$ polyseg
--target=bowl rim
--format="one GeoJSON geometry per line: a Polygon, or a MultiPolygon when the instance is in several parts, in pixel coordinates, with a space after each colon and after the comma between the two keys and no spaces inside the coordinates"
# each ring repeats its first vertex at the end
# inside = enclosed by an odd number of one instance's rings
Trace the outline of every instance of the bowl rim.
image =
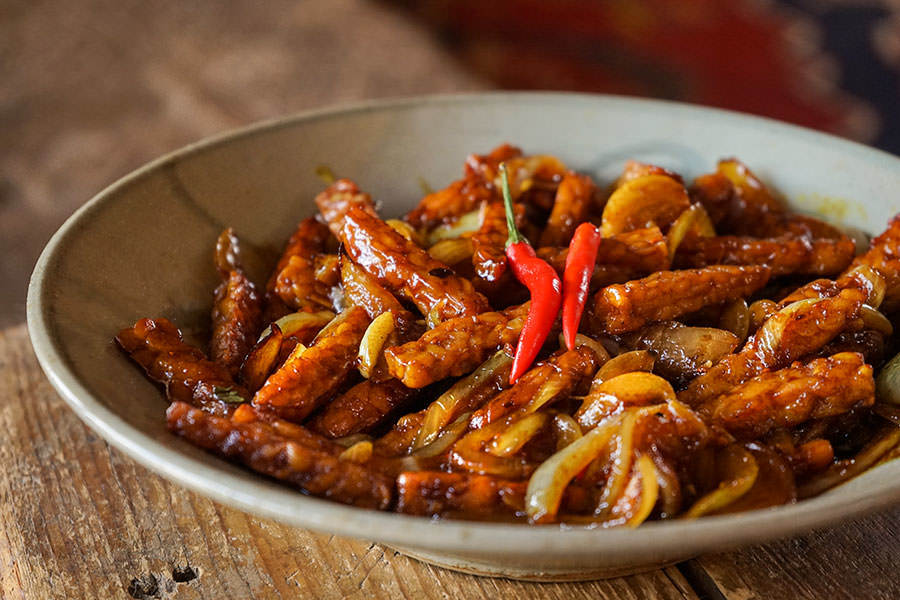
{"type": "Polygon", "coordinates": [[[827,143],[870,163],[875,161],[900,175],[900,158],[853,141],[770,119],[727,110],[669,101],[611,95],[558,92],[484,92],[390,98],[331,106],[259,122],[209,137],[163,155],[110,184],[73,213],[50,239],[35,265],[28,288],[26,308],[27,326],[36,357],[52,385],[83,422],[112,445],[145,467],[171,481],[224,504],[294,526],[350,537],[440,551],[524,556],[550,552],[555,557],[595,555],[599,550],[618,555],[638,556],[651,548],[655,553],[683,551],[687,554],[790,536],[893,505],[900,501],[900,461],[880,466],[859,477],[869,479],[868,485],[836,497],[827,493],[798,503],[728,515],[704,517],[695,521],[677,520],[647,523],[636,529],[614,528],[602,530],[553,525],[546,526],[454,520],[438,520],[359,508],[309,496],[261,477],[250,485],[237,475],[176,450],[125,422],[90,393],[74,373],[57,345],[53,319],[45,300],[52,284],[44,277],[68,240],[78,232],[79,224],[114,198],[115,193],[169,163],[242,138],[302,123],[370,112],[403,110],[425,105],[474,105],[497,102],[512,105],[553,102],[596,102],[610,106],[635,105],[685,116],[699,116],[716,121],[736,121],[777,134],[804,138],[810,142],[827,143]]]}

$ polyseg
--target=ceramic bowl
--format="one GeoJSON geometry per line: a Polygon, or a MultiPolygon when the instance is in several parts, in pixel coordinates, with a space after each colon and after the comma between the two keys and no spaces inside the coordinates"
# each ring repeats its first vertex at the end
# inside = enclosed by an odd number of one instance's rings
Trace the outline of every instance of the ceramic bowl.
{"type": "Polygon", "coordinates": [[[169,316],[194,342],[205,336],[216,277],[211,260],[214,241],[224,227],[233,226],[252,251],[251,273],[261,280],[297,221],[314,212],[312,199],[322,186],[313,169],[321,163],[355,180],[381,202],[383,215],[398,215],[412,207],[420,195],[419,176],[438,188],[458,177],[465,155],[509,141],[531,152],[556,154],[571,166],[609,183],[628,157],[658,163],[690,177],[712,169],[719,157],[738,156],[800,209],[872,232],[881,230],[899,208],[900,159],[848,141],[764,119],[693,106],[618,97],[546,93],[497,93],[398,100],[309,113],[247,128],[195,144],[157,160],[110,186],[77,211],[52,238],[36,265],[28,294],[28,324],[37,357],[53,385],[84,421],[117,448],[164,477],[230,506],[300,527],[383,543],[426,561],[474,573],[533,579],[582,579],[618,575],[670,563],[705,552],[792,535],[896,503],[900,497],[900,461],[885,464],[824,495],[792,505],[732,515],[646,524],[637,529],[590,530],[426,519],[359,509],[310,497],[199,450],[169,433],[164,424],[165,403],[159,390],[112,344],[113,334],[143,316],[169,316]]]}

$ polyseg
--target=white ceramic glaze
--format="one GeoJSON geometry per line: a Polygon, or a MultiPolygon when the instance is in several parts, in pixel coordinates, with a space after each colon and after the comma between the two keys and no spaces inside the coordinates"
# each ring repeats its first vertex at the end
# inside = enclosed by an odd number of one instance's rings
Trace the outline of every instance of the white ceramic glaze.
{"type": "Polygon", "coordinates": [[[649,523],[637,529],[588,530],[424,519],[359,509],[309,497],[202,452],[170,434],[164,426],[164,402],[159,391],[111,343],[114,333],[143,316],[169,316],[195,341],[205,334],[215,277],[211,256],[215,237],[225,225],[233,226],[252,251],[251,273],[260,279],[298,220],[313,212],[312,196],[322,187],[313,169],[321,163],[353,179],[383,204],[383,214],[401,214],[417,201],[419,175],[438,188],[458,176],[464,156],[509,141],[531,152],[550,153],[604,181],[611,181],[627,157],[655,162],[690,177],[712,169],[718,158],[737,155],[801,209],[815,213],[826,207],[831,219],[871,231],[882,230],[890,215],[900,211],[900,159],[855,143],[768,120],[699,107],[619,97],[545,93],[498,93],[407,99],[308,113],[232,132],[177,151],[142,168],[104,190],[74,214],[50,241],[34,269],[28,296],[28,325],[37,357],[52,383],[76,413],[94,430],[137,461],[169,479],[226,504],[301,527],[389,544],[426,560],[475,573],[545,579],[602,577],[640,570],[705,552],[792,535],[895,504],[900,498],[900,461],[886,464],[822,496],[790,506],[697,520],[649,523]]]}

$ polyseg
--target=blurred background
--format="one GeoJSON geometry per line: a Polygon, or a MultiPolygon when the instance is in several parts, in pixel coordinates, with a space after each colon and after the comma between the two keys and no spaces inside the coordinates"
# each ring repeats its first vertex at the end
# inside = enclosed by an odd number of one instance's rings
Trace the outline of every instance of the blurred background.
{"type": "Polygon", "coordinates": [[[686,101],[764,115],[842,135],[900,155],[900,0],[390,0],[198,1],[76,0],[0,0],[0,285],[0,328],[23,321],[26,280],[43,245],[68,215],[106,185],[158,155],[217,132],[314,107],[380,97],[493,89],[554,89],[636,95],[686,101]]]}

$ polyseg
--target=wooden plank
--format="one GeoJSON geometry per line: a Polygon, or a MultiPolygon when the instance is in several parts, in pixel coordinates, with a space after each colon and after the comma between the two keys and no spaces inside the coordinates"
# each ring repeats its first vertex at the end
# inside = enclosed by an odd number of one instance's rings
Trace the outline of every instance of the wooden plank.
{"type": "Polygon", "coordinates": [[[804,536],[731,552],[706,555],[692,562],[687,573],[697,589],[704,589],[703,579],[716,586],[723,598],[739,600],[782,598],[818,600],[824,598],[835,600],[843,598],[864,599],[900,599],[900,575],[897,570],[900,557],[900,506],[890,511],[849,522],[836,528],[811,533],[804,536]]]}
{"type": "Polygon", "coordinates": [[[398,597],[471,598],[539,598],[572,600],[578,598],[697,598],[676,568],[612,580],[582,583],[536,584],[469,576],[429,566],[375,544],[307,532],[222,506],[167,482],[143,469],[90,432],[57,396],[37,366],[23,326],[0,332],[0,428],[5,438],[0,445],[0,598],[143,598],[394,598],[398,597]]]}

